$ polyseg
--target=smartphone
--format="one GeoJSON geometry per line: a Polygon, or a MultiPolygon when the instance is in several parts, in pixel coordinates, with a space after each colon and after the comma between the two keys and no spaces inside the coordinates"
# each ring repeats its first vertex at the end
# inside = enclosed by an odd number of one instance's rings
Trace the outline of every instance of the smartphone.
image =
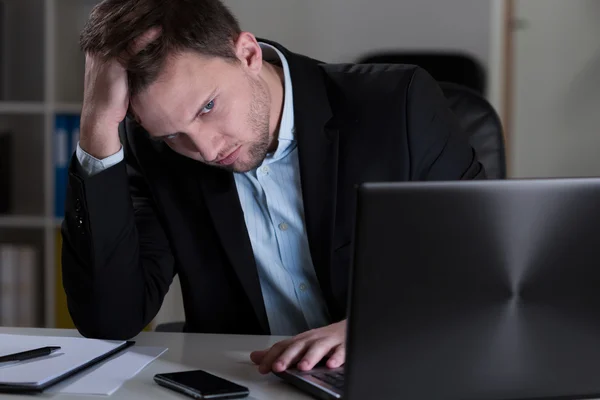
{"type": "Polygon", "coordinates": [[[237,399],[249,396],[249,389],[243,386],[234,383],[201,370],[192,370],[180,372],[155,374],[154,378],[155,382],[162,386],[166,387],[189,396],[196,399],[237,399]]]}

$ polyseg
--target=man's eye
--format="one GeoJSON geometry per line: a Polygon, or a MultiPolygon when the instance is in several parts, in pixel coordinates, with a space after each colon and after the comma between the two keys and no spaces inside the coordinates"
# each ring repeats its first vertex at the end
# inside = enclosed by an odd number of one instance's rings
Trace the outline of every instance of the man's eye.
{"type": "Polygon", "coordinates": [[[216,101],[212,100],[202,109],[201,114],[201,115],[209,113],[214,107],[216,101]]]}
{"type": "Polygon", "coordinates": [[[173,133],[175,134],[172,134],[164,136],[164,139],[169,140],[176,138],[178,135],[178,133],[173,133]]]}

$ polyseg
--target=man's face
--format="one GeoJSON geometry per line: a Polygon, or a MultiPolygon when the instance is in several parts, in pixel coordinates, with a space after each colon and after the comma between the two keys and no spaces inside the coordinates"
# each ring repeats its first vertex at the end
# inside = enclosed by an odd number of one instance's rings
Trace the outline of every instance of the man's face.
{"type": "Polygon", "coordinates": [[[203,163],[237,172],[244,172],[257,167],[265,158],[270,142],[270,120],[271,98],[265,81],[256,72],[258,68],[250,69],[243,62],[233,63],[222,58],[207,57],[191,52],[187,52],[169,58],[166,66],[155,83],[131,100],[133,110],[141,124],[154,139],[163,141],[176,152],[203,163]]]}

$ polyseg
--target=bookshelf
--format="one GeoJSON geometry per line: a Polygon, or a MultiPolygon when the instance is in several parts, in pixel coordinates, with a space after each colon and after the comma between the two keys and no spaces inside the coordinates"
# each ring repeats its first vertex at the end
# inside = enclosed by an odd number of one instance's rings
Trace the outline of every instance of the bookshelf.
{"type": "Polygon", "coordinates": [[[79,115],[83,94],[84,56],[80,53],[78,44],[79,34],[97,0],[0,0],[0,133],[9,131],[11,138],[12,156],[9,210],[0,214],[0,244],[31,245],[37,250],[35,270],[36,298],[38,309],[36,326],[54,328],[68,328],[72,327],[66,308],[64,294],[60,280],[60,226],[62,219],[55,214],[55,201],[54,135],[56,116],[63,114],[79,115]]]}

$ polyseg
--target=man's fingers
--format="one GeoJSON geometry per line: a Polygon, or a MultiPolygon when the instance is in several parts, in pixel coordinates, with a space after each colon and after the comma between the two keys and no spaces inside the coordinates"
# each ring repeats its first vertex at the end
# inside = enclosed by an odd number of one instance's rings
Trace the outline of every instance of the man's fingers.
{"type": "Polygon", "coordinates": [[[255,351],[250,354],[250,358],[252,362],[258,365],[261,363],[265,355],[267,354],[268,350],[262,350],[258,351],[255,351]]]}
{"type": "Polygon", "coordinates": [[[137,54],[154,41],[161,35],[162,31],[161,27],[153,27],[148,30],[144,33],[135,39],[130,47],[130,50],[133,55],[137,54]]]}
{"type": "Polygon", "coordinates": [[[288,346],[291,341],[287,340],[274,344],[268,351],[264,356],[260,364],[259,369],[260,374],[266,374],[271,372],[272,366],[274,362],[288,346]]]}
{"type": "Polygon", "coordinates": [[[302,357],[306,351],[307,343],[303,341],[295,341],[290,344],[281,354],[276,360],[273,365],[272,368],[274,372],[283,372],[292,365],[298,362],[302,357]]]}
{"type": "Polygon", "coordinates": [[[308,371],[314,368],[314,366],[322,360],[325,356],[331,352],[333,345],[330,340],[319,340],[312,343],[312,344],[298,365],[298,369],[304,371],[308,371]]]}
{"type": "Polygon", "coordinates": [[[345,357],[346,355],[345,344],[339,344],[335,349],[333,353],[329,358],[327,362],[327,367],[332,369],[341,367],[341,366],[345,364],[345,357]]]}
{"type": "Polygon", "coordinates": [[[124,65],[133,57],[139,53],[151,43],[157,39],[162,33],[162,29],[159,27],[151,28],[133,40],[131,42],[123,52],[118,57],[120,62],[124,65]]]}

